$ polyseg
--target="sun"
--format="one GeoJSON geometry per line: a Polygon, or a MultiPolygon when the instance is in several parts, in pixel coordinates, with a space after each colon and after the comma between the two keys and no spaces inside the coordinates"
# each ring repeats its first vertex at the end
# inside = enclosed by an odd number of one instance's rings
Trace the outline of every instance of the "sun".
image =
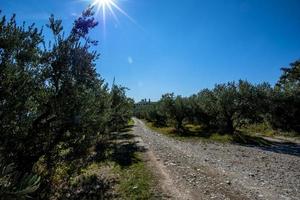
{"type": "Polygon", "coordinates": [[[107,6],[112,4],[113,2],[113,0],[94,0],[92,4],[92,5],[96,6],[94,5],[101,6],[107,6]]]}
{"type": "Polygon", "coordinates": [[[117,0],[92,0],[92,4],[91,5],[95,7],[97,11],[98,14],[102,14],[102,19],[105,26],[107,14],[110,14],[118,23],[119,21],[117,16],[115,12],[116,11],[117,11],[124,15],[132,21],[135,21],[118,5],[117,0]]]}

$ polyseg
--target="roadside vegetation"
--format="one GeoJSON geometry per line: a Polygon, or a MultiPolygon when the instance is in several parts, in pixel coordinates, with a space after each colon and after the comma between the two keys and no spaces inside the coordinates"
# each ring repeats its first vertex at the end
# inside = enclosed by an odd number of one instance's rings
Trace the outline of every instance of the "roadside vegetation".
{"type": "Polygon", "coordinates": [[[291,137],[300,137],[300,61],[295,61],[290,67],[282,69],[283,73],[276,85],[272,87],[269,83],[252,84],[247,81],[230,82],[225,84],[217,84],[213,89],[203,89],[198,93],[188,97],[177,96],[172,93],[165,94],[158,102],[150,102],[145,100],[135,105],[134,114],[138,118],[146,120],[149,127],[162,133],[183,138],[188,138],[195,137],[220,141],[231,141],[245,143],[264,143],[260,136],[274,137],[278,136],[291,137]]]}
{"type": "Polygon", "coordinates": [[[227,134],[211,133],[207,134],[203,133],[201,133],[202,128],[198,125],[189,124],[183,125],[185,130],[183,133],[178,131],[172,126],[157,127],[154,123],[146,120],[143,120],[147,127],[156,132],[166,135],[166,136],[175,138],[179,140],[186,141],[195,141],[199,140],[208,142],[213,141],[223,143],[227,143],[234,142],[234,136],[232,135],[227,134]]]}
{"type": "Polygon", "coordinates": [[[150,170],[146,165],[142,157],[142,154],[136,154],[134,155],[139,161],[131,165],[130,167],[126,168],[122,168],[118,166],[114,168],[114,172],[118,174],[120,177],[120,182],[118,186],[117,187],[117,193],[119,194],[120,198],[120,199],[133,200],[143,199],[145,200],[150,199],[154,197],[154,193],[152,193],[152,188],[154,188],[154,181],[155,181],[151,171],[150,170]]]}
{"type": "Polygon", "coordinates": [[[9,18],[1,15],[0,24],[0,167],[0,199],[6,200],[21,199],[49,199],[53,200],[66,199],[136,199],[139,194],[146,199],[149,195],[150,175],[145,168],[144,162],[139,157],[141,152],[134,143],[126,140],[133,139],[128,132],[133,124],[132,117],[133,100],[126,96],[126,88],[113,83],[111,88],[96,71],[95,62],[100,55],[91,49],[98,43],[89,37],[89,33],[97,24],[93,16],[93,12],[90,7],[74,22],[70,32],[65,32],[61,21],[52,16],[43,31],[33,25],[17,25],[16,16],[9,18]],[[52,35],[52,41],[45,41],[44,32],[52,35]]]}
{"type": "Polygon", "coordinates": [[[265,83],[255,85],[245,81],[233,82],[217,85],[212,89],[205,89],[189,97],[176,96],[172,93],[163,95],[159,101],[154,103],[146,102],[136,105],[132,99],[126,96],[127,88],[113,83],[111,88],[96,70],[95,61],[101,56],[93,50],[99,43],[88,36],[97,25],[92,8],[88,8],[74,22],[70,32],[65,31],[61,21],[52,15],[43,30],[33,25],[17,24],[15,15],[9,18],[1,16],[0,23],[0,200],[31,199],[49,199],[53,200],[68,199],[151,199],[155,195],[152,191],[155,181],[143,158],[145,149],[138,146],[130,132],[135,122],[131,119],[133,115],[146,121],[149,127],[159,132],[179,138],[200,138],[222,142],[234,142],[268,144],[259,136],[275,136],[279,135],[299,137],[300,129],[300,61],[293,62],[290,67],[282,69],[283,73],[275,87],[265,83]],[[45,35],[52,35],[52,40],[46,41],[45,35]]]}

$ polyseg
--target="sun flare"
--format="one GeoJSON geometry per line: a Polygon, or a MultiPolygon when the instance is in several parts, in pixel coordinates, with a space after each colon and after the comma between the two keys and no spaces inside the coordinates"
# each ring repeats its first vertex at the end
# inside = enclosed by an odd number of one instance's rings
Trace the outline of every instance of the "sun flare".
{"type": "Polygon", "coordinates": [[[92,7],[93,5],[96,9],[98,14],[102,14],[102,18],[104,25],[106,22],[106,18],[108,13],[109,14],[118,22],[119,22],[118,18],[115,12],[116,11],[117,11],[124,15],[132,21],[135,21],[117,4],[117,0],[93,0],[92,3],[92,7]]]}
{"type": "Polygon", "coordinates": [[[104,6],[111,5],[113,1],[114,0],[94,0],[93,3],[93,5],[97,5],[104,6]]]}

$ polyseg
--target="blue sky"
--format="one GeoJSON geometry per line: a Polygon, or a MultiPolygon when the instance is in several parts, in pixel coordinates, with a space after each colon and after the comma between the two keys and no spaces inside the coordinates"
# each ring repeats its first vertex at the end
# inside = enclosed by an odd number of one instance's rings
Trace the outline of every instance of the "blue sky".
{"type": "MultiPolygon", "coordinates": [[[[118,24],[111,15],[107,16],[105,31],[102,21],[91,34],[92,38],[99,40],[99,45],[97,49],[102,56],[97,63],[97,70],[106,81],[112,83],[114,77],[118,83],[130,88],[127,94],[137,101],[143,98],[159,99],[163,93],[172,92],[186,96],[190,95],[206,87],[211,88],[216,84],[234,80],[243,79],[256,83],[267,81],[274,84],[280,75],[280,67],[286,66],[293,61],[300,58],[300,0],[180,0],[115,0],[121,8],[127,12],[137,23],[133,23],[121,13],[116,12],[119,19],[118,24]]],[[[90,3],[80,0],[0,0],[0,8],[4,14],[16,13],[18,21],[36,22],[37,26],[41,26],[47,23],[48,16],[52,13],[63,20],[66,30],[70,29],[73,19],[90,3]]],[[[96,19],[102,20],[100,14],[96,19]]]]}

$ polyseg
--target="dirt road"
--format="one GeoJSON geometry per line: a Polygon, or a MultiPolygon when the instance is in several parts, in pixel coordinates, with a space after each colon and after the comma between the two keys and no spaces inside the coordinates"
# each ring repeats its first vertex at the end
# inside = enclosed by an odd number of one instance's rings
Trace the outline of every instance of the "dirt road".
{"type": "Polygon", "coordinates": [[[271,148],[265,148],[249,147],[237,145],[201,142],[186,142],[178,141],[152,131],[148,129],[142,121],[134,118],[135,124],[133,130],[133,134],[139,137],[140,143],[148,149],[149,162],[153,171],[160,180],[161,187],[166,194],[168,194],[170,199],[254,199],[288,199],[293,200],[300,199],[300,145],[293,146],[290,151],[277,151],[277,147],[271,148]]]}

